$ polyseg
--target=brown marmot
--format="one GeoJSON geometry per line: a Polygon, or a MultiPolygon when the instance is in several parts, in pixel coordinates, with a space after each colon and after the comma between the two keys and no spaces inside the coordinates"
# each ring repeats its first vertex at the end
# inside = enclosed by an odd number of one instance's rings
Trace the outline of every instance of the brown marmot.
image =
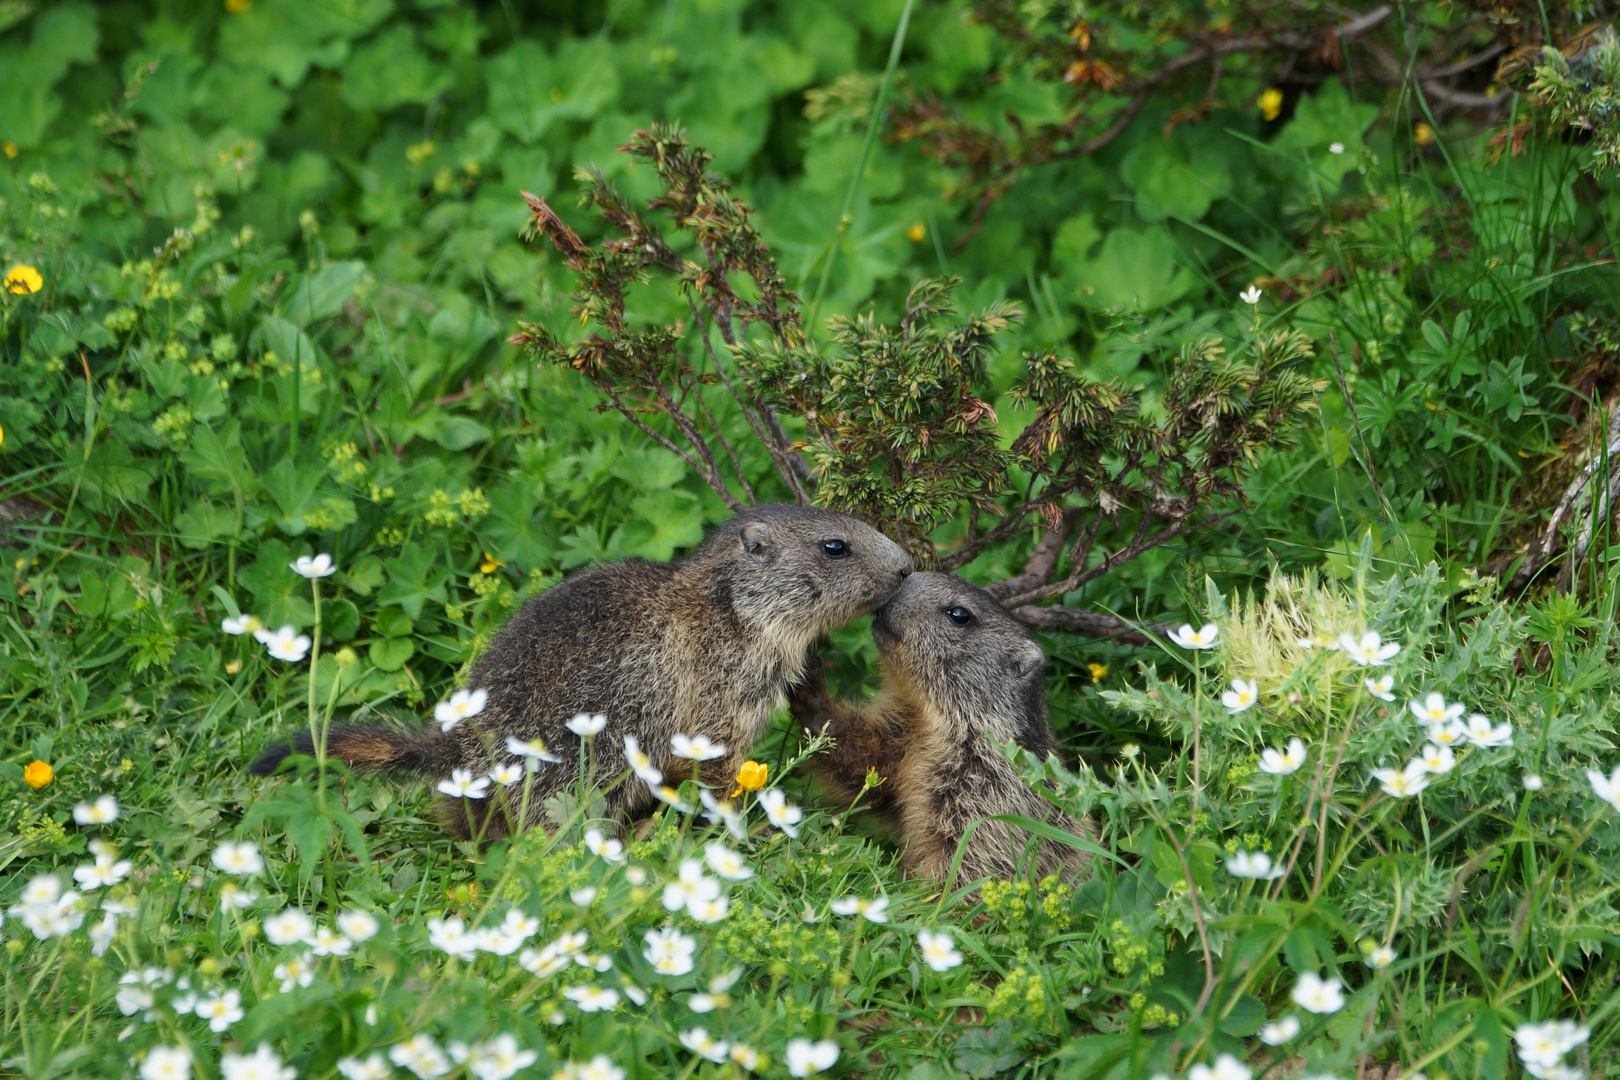
{"type": "MultiPolygon", "coordinates": [[[[716,785],[730,781],[769,717],[801,672],[812,643],[821,635],[883,604],[913,568],[909,556],[896,543],[854,516],[789,504],[748,509],[720,527],[690,556],[669,564],[632,560],[605,564],[570,578],[524,604],[476,662],[465,685],[488,692],[485,710],[444,733],[432,725],[411,731],[376,725],[338,727],[329,736],[328,754],[355,766],[445,779],[457,767],[481,775],[498,763],[518,761],[506,748],[507,737],[540,741],[562,761],[539,767],[524,828],[546,819],[543,802],[578,780],[581,740],[565,725],[578,714],[604,714],[607,726],[594,737],[595,778],[606,782],[627,770],[624,736],[634,736],[653,764],[677,784],[691,774],[692,762],[670,757],[672,735],[704,736],[725,746],[725,755],[702,766],[703,776],[716,785]]],[[[626,821],[656,805],[649,787],[633,775],[606,794],[609,813],[626,821]]],[[[464,809],[456,799],[445,809],[447,823],[465,833],[467,810],[489,813],[485,837],[506,833],[504,813],[484,799],[464,809]]],[[[252,771],[268,775],[291,750],[312,752],[306,735],[261,755],[252,771]]]]}
{"type": "MultiPolygon", "coordinates": [[[[1023,865],[1030,832],[1005,822],[986,820],[997,815],[1020,815],[1091,840],[1096,834],[1089,821],[1082,826],[1034,792],[993,743],[1015,742],[1038,755],[1052,754],[1055,744],[1045,708],[1043,681],[1044,655],[1027,630],[987,592],[948,573],[915,573],[874,617],[871,632],[879,649],[884,679],[880,693],[865,707],[830,701],[816,670],[790,700],[796,717],[814,732],[827,731],[836,745],[816,764],[836,797],[848,803],[860,795],[869,767],[886,780],[863,797],[868,806],[899,829],[904,866],[919,877],[945,880],[963,835],[976,822],[956,881],[1013,880],[1023,865]]],[[[1067,845],[1043,840],[1034,850],[1033,878],[1055,874],[1071,882],[1085,876],[1092,855],[1067,845]]]]}

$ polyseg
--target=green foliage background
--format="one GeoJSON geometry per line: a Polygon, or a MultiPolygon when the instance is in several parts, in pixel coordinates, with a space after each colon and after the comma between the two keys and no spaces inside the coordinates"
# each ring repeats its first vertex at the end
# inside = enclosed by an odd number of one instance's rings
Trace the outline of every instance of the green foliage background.
{"type": "MultiPolygon", "coordinates": [[[[1316,567],[1335,578],[1397,579],[1435,561],[1423,602],[1455,601],[1537,512],[1522,499],[1536,467],[1582,445],[1585,396],[1604,391],[1615,352],[1614,185],[1577,140],[1536,139],[1519,155],[1461,123],[1437,144],[1413,140],[1422,102],[1330,77],[1268,121],[1254,107],[1267,71],[1234,58],[1207,119],[1172,124],[1192,91],[1171,85],[1102,153],[1033,169],[976,224],[953,175],[911,143],[880,140],[839,222],[902,1],[470,4],[383,0],[0,4],[0,263],[37,266],[44,290],[0,299],[0,463],[6,507],[0,638],[0,865],[14,870],[77,857],[84,839],[62,827],[72,802],[110,786],[132,793],[126,840],[183,878],[262,791],[240,766],[272,733],[298,726],[299,675],[217,628],[239,610],[308,628],[315,614],[291,558],[330,550],[343,570],[329,585],[316,693],[346,709],[414,714],[433,703],[521,597],[606,558],[676,556],[728,513],[717,497],[563,370],[529,364],[504,340],[521,316],[574,340],[570,276],[554,253],[521,240],[524,190],[546,197],[591,242],[591,218],[570,212],[574,168],[593,164],[634,201],[656,192],[654,177],[614,149],[651,120],[679,121],[738,183],[790,283],[807,297],[813,337],[834,313],[896,321],[917,277],[961,274],[964,310],[1015,298],[1029,317],[1002,335],[983,388],[1009,441],[1029,416],[1009,391],[1026,347],[1072,354],[1087,373],[1142,382],[1150,409],[1182,344],[1293,326],[1316,340],[1320,419],[1300,450],[1258,461],[1248,513],[1091,584],[1066,602],[1157,618],[1203,610],[1206,573],[1230,596],[1283,568],[1316,567]],[[48,758],[60,779],[39,793],[20,785],[23,764],[48,758]],[[1252,309],[1237,294],[1253,281],[1267,293],[1252,309]]],[[[990,127],[1063,119],[1064,95],[952,4],[918,4],[901,52],[904,85],[990,127]]],[[[1114,709],[1098,696],[1125,677],[1124,649],[1052,636],[1054,717],[1068,745],[1104,760],[1130,739],[1173,762],[1181,733],[1150,708],[1114,709]],[[1098,688],[1086,663],[1114,668],[1098,688]]],[[[376,846],[364,889],[436,898],[484,873],[422,820],[424,806],[377,786],[356,794],[351,817],[376,846]]],[[[1067,987],[1159,931],[1166,883],[1132,896],[1133,930],[1096,929],[1051,983],[1067,987]]],[[[1501,707],[1529,724],[1602,689],[1603,639],[1573,668],[1501,707]]],[[[794,887],[827,888],[880,857],[838,833],[794,887]]],[[[1028,549],[1023,540],[987,553],[964,570],[979,582],[1016,574],[1028,549]]],[[[978,1032],[967,1063],[982,1073],[1030,1039],[978,1032]]],[[[868,674],[862,627],[840,634],[842,688],[868,674]]],[[[684,317],[680,296],[653,288],[631,315],[652,325],[684,317]]],[[[1408,12],[1415,39],[1451,33],[1458,13],[1439,4],[1408,12]]],[[[1515,685],[1512,633],[1491,624],[1491,678],[1515,685]]],[[[1603,541],[1579,573],[1610,598],[1614,548],[1603,541]]],[[[1021,908],[994,947],[1035,965],[1021,908]]],[[[1610,912],[1570,929],[1565,944],[1613,940],[1610,912]]],[[[757,446],[744,460],[763,495],[786,496],[757,446]]],[[[1590,733],[1567,736],[1568,774],[1607,745],[1590,733]]],[[[1499,1026],[1479,1067],[1500,1076],[1507,1052],[1499,1026]]],[[[1141,1010],[1123,990],[1105,1022],[1127,1027],[1141,1010]]],[[[1609,885],[1582,884],[1571,903],[1583,913],[1609,885]]],[[[1516,106],[1510,121],[1550,134],[1544,117],[1516,106]]],[[[1575,617],[1557,608],[1542,641],[1575,617]]],[[[808,989],[792,1007],[822,1016],[808,989]]],[[[787,942],[799,960],[821,946],[787,942]]]]}

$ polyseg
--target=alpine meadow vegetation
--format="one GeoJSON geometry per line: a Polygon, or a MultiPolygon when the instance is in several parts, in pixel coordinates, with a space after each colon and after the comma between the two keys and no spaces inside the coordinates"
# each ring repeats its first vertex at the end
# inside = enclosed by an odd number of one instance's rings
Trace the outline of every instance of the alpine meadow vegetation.
{"type": "MultiPolygon", "coordinates": [[[[1620,280],[1615,271],[1620,43],[1600,4],[1548,2],[1142,4],[1117,0],[647,0],[447,3],[442,0],[9,0],[0,19],[0,1070],[33,1080],[603,1080],[838,1076],[1212,1080],[1579,1080],[1620,1070],[1620,541],[1620,280]],[[492,766],[414,782],[354,773],[326,752],[334,723],[477,725],[490,699],[465,673],[517,606],[579,569],[617,558],[677,559],[740,507],[792,501],[859,513],[931,567],[988,587],[1041,641],[1058,756],[1001,748],[1042,798],[1096,834],[1011,822],[1093,856],[1085,880],[912,880],[871,813],[830,802],[805,765],[828,746],[780,710],[735,777],[705,787],[696,767],[738,749],[679,733],[669,773],[631,736],[619,776],[596,767],[607,716],[572,717],[579,753],[513,737],[491,746],[492,766]],[[544,805],[554,826],[488,841],[490,820],[527,820],[542,769],[578,778],[544,805]],[[660,805],[646,821],[612,821],[603,792],[644,784],[660,805]],[[265,746],[307,732],[314,749],[269,778],[247,772],[265,746]]],[[[822,661],[840,696],[871,695],[881,679],[866,619],[832,633],[822,661]]]]}

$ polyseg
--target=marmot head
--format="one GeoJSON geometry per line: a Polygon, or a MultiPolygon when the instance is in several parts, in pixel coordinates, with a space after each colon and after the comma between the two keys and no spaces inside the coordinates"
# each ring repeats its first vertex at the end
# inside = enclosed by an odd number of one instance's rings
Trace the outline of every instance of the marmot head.
{"type": "Polygon", "coordinates": [[[718,529],[693,556],[692,562],[728,568],[716,578],[729,589],[731,605],[742,620],[801,649],[819,636],[877,608],[892,596],[912,569],[912,559],[893,540],[855,517],[833,511],[776,503],[747,509],[718,529]]]}
{"type": "Polygon", "coordinates": [[[991,594],[949,573],[913,573],[873,619],[872,632],[889,676],[948,723],[981,728],[997,742],[1012,740],[1042,757],[1053,748],[1045,711],[1043,678],[1044,654],[1027,628],[998,603],[991,594]]]}

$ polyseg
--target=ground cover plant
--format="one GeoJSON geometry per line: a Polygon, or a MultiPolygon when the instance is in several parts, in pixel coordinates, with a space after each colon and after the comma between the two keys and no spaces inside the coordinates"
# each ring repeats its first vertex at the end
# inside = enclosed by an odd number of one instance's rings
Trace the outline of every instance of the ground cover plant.
{"type": "MultiPolygon", "coordinates": [[[[1585,6],[1231,7],[886,3],[477,5],[231,0],[226,3],[0,4],[0,596],[1,1066],[24,1076],[245,1080],[831,1074],[1130,1077],[1603,1075],[1614,1068],[1619,757],[1613,742],[1615,355],[1612,32],[1585,6]],[[1064,761],[1021,761],[1051,800],[1100,827],[1090,881],[907,882],[885,838],[802,776],[817,747],[782,717],[730,791],[684,789],[646,826],[618,838],[588,788],[559,806],[564,827],[492,845],[452,843],[432,820],[431,789],[350,775],[329,760],[259,781],[244,766],[270,738],[343,720],[476,722],[477,694],[459,675],[520,600],[603,558],[678,556],[738,504],[799,499],[861,510],[927,560],[996,588],[1043,637],[1064,761]]],[[[441,778],[458,796],[521,802],[542,759],[517,753],[495,776],[441,778]]],[[[840,693],[872,689],[872,649],[860,624],[836,633],[825,654],[840,693]]]]}

